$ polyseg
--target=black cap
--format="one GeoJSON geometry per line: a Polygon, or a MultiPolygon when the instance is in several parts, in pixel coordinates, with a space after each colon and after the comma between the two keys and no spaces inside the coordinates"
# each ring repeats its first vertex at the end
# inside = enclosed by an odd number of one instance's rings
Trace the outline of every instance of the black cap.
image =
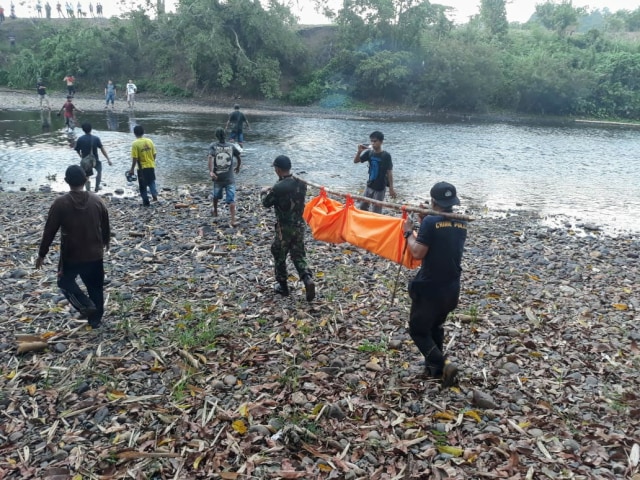
{"type": "Polygon", "coordinates": [[[457,196],[456,189],[453,185],[447,182],[438,182],[432,187],[430,191],[430,195],[437,205],[445,208],[461,204],[457,196]]]}
{"type": "Polygon", "coordinates": [[[85,172],[80,165],[71,165],[66,169],[65,176],[65,181],[71,186],[80,186],[85,184],[87,178],[85,172]]]}
{"type": "Polygon", "coordinates": [[[273,163],[273,167],[277,167],[282,169],[283,170],[290,170],[291,168],[291,163],[290,158],[284,155],[281,155],[277,157],[276,158],[273,163]]]}

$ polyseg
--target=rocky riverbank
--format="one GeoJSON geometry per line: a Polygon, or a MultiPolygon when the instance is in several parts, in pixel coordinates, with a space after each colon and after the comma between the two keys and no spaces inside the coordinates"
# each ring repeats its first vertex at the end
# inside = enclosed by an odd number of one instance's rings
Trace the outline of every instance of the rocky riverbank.
{"type": "Polygon", "coordinates": [[[418,353],[406,331],[409,301],[404,288],[412,273],[376,256],[351,246],[325,244],[308,238],[307,247],[317,286],[317,299],[308,305],[301,283],[291,276],[292,296],[283,300],[272,293],[273,278],[270,249],[273,214],[260,208],[257,188],[238,186],[239,227],[231,229],[225,212],[213,219],[204,186],[162,192],[162,202],[142,210],[139,198],[106,197],[115,235],[105,263],[108,278],[105,327],[92,332],[70,309],[56,287],[57,249],[53,249],[42,271],[33,267],[47,210],[56,193],[0,193],[0,325],[0,406],[4,416],[0,426],[0,478],[123,478],[129,474],[149,478],[543,478],[638,478],[638,444],[640,440],[638,317],[639,293],[638,240],[633,236],[608,237],[597,232],[543,226],[535,215],[524,212],[489,218],[482,211],[467,210],[478,219],[470,227],[464,262],[463,287],[459,308],[446,325],[448,352],[462,367],[460,387],[441,391],[438,382],[421,378],[418,353]],[[18,340],[45,342],[47,348],[18,354],[18,340]]]}
{"type": "MultiPolygon", "coordinates": [[[[282,104],[277,101],[210,97],[190,98],[167,97],[146,93],[138,93],[136,97],[135,110],[139,112],[224,113],[228,113],[232,110],[235,103],[240,103],[243,111],[251,114],[270,115],[289,115],[293,113],[300,116],[307,116],[337,118],[385,118],[411,115],[424,116],[424,113],[410,112],[398,107],[380,108],[368,110],[343,110],[336,108],[329,109],[318,107],[299,107],[282,104]]],[[[0,109],[9,110],[40,110],[39,96],[34,92],[4,88],[0,88],[0,109]]],[[[94,112],[105,110],[105,97],[95,92],[86,92],[78,91],[73,101],[80,110],[94,112]]],[[[55,111],[59,110],[66,100],[66,91],[56,91],[48,94],[51,110],[55,111]]],[[[128,107],[125,96],[118,95],[115,104],[115,111],[127,111],[128,107]]]]}

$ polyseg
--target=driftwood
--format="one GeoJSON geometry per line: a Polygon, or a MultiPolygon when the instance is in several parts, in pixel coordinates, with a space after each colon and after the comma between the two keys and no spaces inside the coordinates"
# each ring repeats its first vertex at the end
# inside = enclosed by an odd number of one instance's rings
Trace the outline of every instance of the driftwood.
{"type": "Polygon", "coordinates": [[[411,212],[423,215],[437,215],[456,220],[472,221],[475,219],[468,215],[450,212],[445,212],[437,211],[426,208],[419,207],[408,205],[404,205],[377,200],[358,195],[351,194],[347,194],[328,189],[327,188],[304,179],[297,176],[292,177],[312,187],[319,189],[324,189],[327,194],[333,195],[341,198],[345,198],[349,197],[355,200],[370,203],[394,210],[411,212]]]}
{"type": "Polygon", "coordinates": [[[48,347],[48,343],[41,341],[30,341],[26,342],[18,342],[17,354],[25,353],[33,351],[40,351],[45,349],[48,347]]]}

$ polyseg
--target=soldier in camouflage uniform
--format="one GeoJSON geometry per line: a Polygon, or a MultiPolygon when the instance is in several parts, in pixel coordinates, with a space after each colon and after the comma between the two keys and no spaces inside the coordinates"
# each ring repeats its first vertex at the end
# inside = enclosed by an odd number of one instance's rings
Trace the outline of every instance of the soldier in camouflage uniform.
{"type": "Polygon", "coordinates": [[[261,193],[262,205],[267,208],[274,207],[277,221],[275,229],[275,237],[271,247],[271,251],[274,257],[275,277],[278,283],[275,288],[275,292],[284,296],[290,295],[287,280],[286,258],[288,253],[305,287],[307,301],[312,301],[315,297],[315,285],[306,260],[304,243],[305,223],[302,217],[305,204],[306,184],[292,177],[291,172],[291,161],[287,156],[281,155],[274,160],[273,167],[280,180],[271,188],[263,189],[261,193]]]}

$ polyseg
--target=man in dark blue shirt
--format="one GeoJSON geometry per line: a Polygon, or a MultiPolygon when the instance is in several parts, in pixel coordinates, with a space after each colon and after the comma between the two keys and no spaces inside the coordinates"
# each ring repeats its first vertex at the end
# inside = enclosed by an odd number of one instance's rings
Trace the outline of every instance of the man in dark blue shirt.
{"type": "MultiPolygon", "coordinates": [[[[86,156],[92,153],[96,160],[95,165],[96,174],[95,192],[99,192],[102,175],[102,162],[99,160],[98,153],[99,148],[110,166],[112,165],[107,153],[103,146],[99,137],[91,134],[92,126],[90,123],[85,123],[81,125],[85,135],[78,138],[74,149],[79,155],[81,159],[86,156]]],[[[87,176],[86,186],[86,190],[90,191],[90,180],[87,176]]]]}
{"type": "MultiPolygon", "coordinates": [[[[458,366],[454,363],[446,362],[443,354],[444,336],[444,323],[449,313],[457,307],[460,290],[461,262],[467,231],[467,223],[460,220],[454,220],[442,215],[430,215],[421,219],[421,223],[417,236],[413,236],[413,221],[408,217],[404,227],[409,249],[414,258],[422,260],[422,266],[408,288],[412,300],[409,324],[410,336],[425,358],[425,373],[433,377],[442,378],[443,387],[453,386],[457,381],[458,366]]],[[[437,182],[430,191],[432,211],[441,212],[451,212],[454,205],[459,205],[459,200],[454,186],[446,182],[437,182]]]]}

